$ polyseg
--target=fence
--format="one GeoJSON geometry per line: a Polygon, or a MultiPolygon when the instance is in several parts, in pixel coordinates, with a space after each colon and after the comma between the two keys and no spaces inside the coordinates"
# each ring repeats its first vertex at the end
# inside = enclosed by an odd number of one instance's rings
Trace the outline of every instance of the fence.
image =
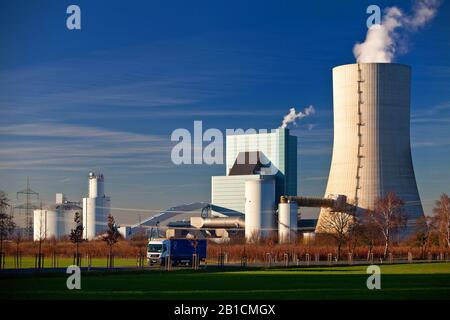
{"type": "Polygon", "coordinates": [[[88,268],[89,271],[92,266],[92,255],[88,254],[86,254],[85,257],[85,264],[88,268]]]}
{"type": "Polygon", "coordinates": [[[247,255],[244,254],[241,258],[241,267],[245,267],[243,268],[247,267],[248,259],[247,255]]]}
{"type": "Polygon", "coordinates": [[[197,270],[199,269],[199,265],[200,263],[198,254],[193,254],[192,257],[192,269],[197,270]]]}
{"type": "Polygon", "coordinates": [[[220,268],[224,267],[225,261],[225,255],[224,253],[220,253],[218,256],[218,267],[220,268]]]}
{"type": "MultiPolygon", "coordinates": [[[[328,252],[320,253],[303,250],[290,250],[280,251],[272,248],[256,255],[247,251],[241,251],[238,255],[232,254],[233,259],[229,260],[230,255],[229,251],[215,252],[217,255],[208,255],[207,263],[214,265],[217,260],[217,266],[221,268],[229,266],[246,268],[250,266],[271,268],[272,267],[285,267],[300,266],[304,267],[315,266],[358,265],[381,263],[392,264],[397,263],[432,262],[449,262],[450,252],[445,250],[440,251],[426,250],[419,252],[414,250],[397,253],[393,250],[384,257],[383,252],[372,252],[367,255],[357,251],[353,252],[343,251],[341,259],[337,260],[336,253],[330,247],[328,252]]],[[[50,251],[40,254],[26,255],[16,250],[0,254],[0,269],[7,268],[13,269],[30,268],[40,269],[44,268],[60,268],[73,264],[91,269],[93,259],[95,267],[112,269],[117,267],[146,268],[146,252],[137,252],[132,256],[122,256],[118,254],[106,256],[99,252],[74,254],[72,250],[69,254],[63,254],[58,251],[50,251]]],[[[190,266],[194,270],[200,269],[201,262],[199,258],[194,255],[190,266]]],[[[170,266],[165,268],[171,270],[170,266]]]]}
{"type": "Polygon", "coordinates": [[[265,258],[265,266],[269,268],[272,266],[272,254],[270,253],[266,253],[265,258]]]}
{"type": "Polygon", "coordinates": [[[166,271],[171,271],[172,269],[172,260],[170,255],[169,255],[165,257],[164,262],[164,266],[166,271]]]}
{"type": "Polygon", "coordinates": [[[348,255],[348,263],[349,265],[353,265],[353,253],[349,252],[348,255]]]}

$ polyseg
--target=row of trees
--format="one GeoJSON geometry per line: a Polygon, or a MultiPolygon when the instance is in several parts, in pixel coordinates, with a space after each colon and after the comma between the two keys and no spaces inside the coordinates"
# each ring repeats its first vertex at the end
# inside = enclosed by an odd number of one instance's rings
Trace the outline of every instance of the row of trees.
{"type": "MultiPolygon", "coordinates": [[[[394,193],[389,193],[385,196],[376,200],[373,210],[366,210],[360,213],[351,208],[344,212],[333,212],[323,218],[322,225],[327,232],[327,236],[333,238],[337,247],[337,258],[340,259],[343,246],[348,245],[350,250],[362,244],[368,247],[368,256],[372,251],[375,245],[382,242],[384,246],[384,257],[388,256],[392,244],[397,241],[401,231],[405,228],[408,221],[404,210],[405,202],[394,193]]],[[[421,246],[424,251],[432,238],[436,238],[441,248],[450,248],[450,197],[444,193],[436,202],[433,211],[434,215],[416,221],[414,234],[410,235],[412,241],[421,246]]],[[[3,252],[3,241],[12,235],[16,226],[11,215],[7,214],[7,210],[10,205],[6,194],[0,190],[0,252],[3,252]]],[[[107,230],[100,238],[106,242],[109,249],[109,256],[112,256],[113,245],[121,238],[113,216],[109,215],[107,219],[107,230]]],[[[76,246],[76,256],[79,257],[79,246],[83,239],[83,227],[80,214],[77,212],[74,217],[75,227],[71,232],[70,239],[76,246]]]]}
{"type": "MultiPolygon", "coordinates": [[[[359,242],[368,245],[369,256],[376,242],[382,239],[384,246],[383,256],[386,258],[390,251],[390,247],[394,241],[396,237],[400,237],[401,233],[406,227],[408,220],[404,210],[405,202],[394,193],[390,192],[386,196],[376,199],[373,210],[366,210],[362,212],[358,212],[354,207],[344,212],[333,212],[323,217],[322,225],[329,235],[334,238],[337,246],[337,258],[340,259],[342,246],[346,244],[355,246],[359,242]]],[[[436,201],[433,211],[434,215],[429,217],[424,217],[416,220],[414,233],[410,235],[410,239],[419,243],[425,251],[426,246],[431,238],[432,234],[438,234],[439,245],[444,248],[450,248],[450,197],[446,194],[442,194],[439,200],[436,201]]]]}
{"type": "MultiPolygon", "coordinates": [[[[13,216],[7,213],[8,208],[11,206],[10,201],[5,192],[0,190],[0,264],[1,266],[3,255],[3,247],[4,241],[12,236],[16,228],[16,224],[14,222],[13,216]]],[[[120,237],[120,234],[113,215],[109,215],[107,219],[107,225],[108,227],[106,231],[100,238],[105,241],[109,249],[109,254],[111,260],[112,256],[113,245],[117,242],[120,237]]],[[[79,212],[75,212],[74,218],[75,228],[71,230],[69,238],[76,246],[76,260],[79,264],[79,244],[84,241],[83,236],[83,228],[81,216],[79,212]]],[[[43,239],[39,238],[39,256],[41,256],[41,244],[43,239]]],[[[19,242],[21,241],[21,237],[19,233],[17,236],[19,242]]]]}

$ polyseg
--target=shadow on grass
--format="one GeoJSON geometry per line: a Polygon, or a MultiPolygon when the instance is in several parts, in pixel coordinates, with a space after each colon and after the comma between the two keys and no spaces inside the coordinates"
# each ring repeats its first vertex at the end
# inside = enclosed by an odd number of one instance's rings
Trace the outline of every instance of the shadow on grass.
{"type": "Polygon", "coordinates": [[[355,271],[355,268],[337,269],[333,268],[315,269],[276,269],[248,268],[229,271],[218,267],[214,270],[180,270],[169,272],[155,270],[121,271],[94,271],[82,273],[82,290],[69,291],[66,287],[67,275],[62,273],[17,274],[9,277],[0,276],[0,299],[181,299],[201,299],[216,300],[239,299],[394,299],[450,299],[450,273],[418,274],[382,274],[382,290],[368,290],[366,286],[367,273],[336,274],[336,271],[355,271]],[[252,273],[252,271],[266,271],[263,273],[252,273]],[[290,271],[283,275],[280,270],[290,271]],[[322,272],[314,274],[305,271],[322,272]],[[298,275],[292,272],[299,271],[298,275]],[[269,273],[276,270],[274,274],[269,273]]]}

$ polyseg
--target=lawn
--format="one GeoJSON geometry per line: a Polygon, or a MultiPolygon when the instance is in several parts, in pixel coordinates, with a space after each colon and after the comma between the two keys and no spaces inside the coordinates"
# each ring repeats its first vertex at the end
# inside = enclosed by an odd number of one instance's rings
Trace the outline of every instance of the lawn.
{"type": "Polygon", "coordinates": [[[157,271],[116,271],[102,272],[98,271],[82,272],[82,290],[66,290],[66,274],[62,273],[20,274],[21,275],[0,274],[0,299],[247,299],[421,299],[450,299],[450,263],[438,263],[424,264],[382,265],[381,290],[368,290],[366,286],[366,267],[359,266],[337,267],[314,267],[306,268],[237,270],[229,269],[222,270],[211,268],[199,271],[183,270],[169,272],[157,271]]]}
{"type": "MultiPolygon", "coordinates": [[[[137,260],[132,258],[117,258],[117,256],[114,260],[114,265],[117,267],[135,267],[137,264],[137,260]]],[[[57,266],[60,268],[66,268],[70,265],[74,264],[73,262],[73,258],[62,257],[58,257],[57,262],[57,266]]],[[[22,257],[22,268],[35,268],[35,257],[24,256],[26,257],[22,257]]],[[[107,267],[107,260],[104,256],[103,258],[92,258],[91,265],[93,267],[107,267]]],[[[5,269],[14,269],[14,256],[7,256],[5,260],[5,269]]],[[[51,257],[44,257],[44,267],[47,268],[53,267],[51,257]]],[[[86,259],[82,258],[81,263],[82,267],[88,266],[86,259]]]]}

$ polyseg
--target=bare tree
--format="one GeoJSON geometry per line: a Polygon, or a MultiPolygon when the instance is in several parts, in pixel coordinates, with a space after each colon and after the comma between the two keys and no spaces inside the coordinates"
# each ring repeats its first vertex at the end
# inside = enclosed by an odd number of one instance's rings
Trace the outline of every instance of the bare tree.
{"type": "Polygon", "coordinates": [[[426,249],[429,243],[432,228],[430,227],[428,223],[430,219],[428,219],[425,216],[418,219],[417,220],[415,226],[413,237],[413,243],[417,246],[421,248],[421,259],[424,259],[426,249]]]}
{"type": "Polygon", "coordinates": [[[371,213],[372,220],[383,236],[385,244],[384,253],[384,257],[385,259],[389,251],[393,236],[403,228],[406,226],[407,218],[403,211],[404,202],[394,192],[390,192],[384,197],[378,198],[375,202],[374,210],[371,213]]]}
{"type": "Polygon", "coordinates": [[[79,245],[83,240],[83,230],[84,228],[81,221],[81,217],[79,212],[77,211],[74,216],[74,221],[76,225],[75,229],[72,229],[70,235],[70,239],[72,243],[76,244],[76,265],[79,265],[80,263],[79,249],[79,245]]]}
{"type": "Polygon", "coordinates": [[[433,218],[433,222],[435,225],[438,232],[440,245],[444,247],[450,247],[450,197],[446,194],[442,194],[439,200],[435,201],[435,208],[433,208],[434,217],[433,218]]]}
{"type": "Polygon", "coordinates": [[[113,257],[112,259],[113,245],[117,242],[120,237],[120,234],[114,218],[111,214],[109,214],[107,219],[107,223],[108,227],[106,234],[103,237],[103,239],[107,244],[109,248],[109,261],[108,263],[109,267],[112,267],[113,257]]]}
{"type": "Polygon", "coordinates": [[[352,227],[355,221],[354,216],[346,212],[331,212],[328,214],[323,216],[322,227],[328,234],[334,238],[337,246],[337,259],[340,260],[341,254],[341,249],[348,239],[352,227]]]}
{"type": "Polygon", "coordinates": [[[15,259],[15,264],[16,268],[20,268],[21,262],[21,258],[20,245],[24,240],[24,238],[21,230],[20,229],[16,229],[16,232],[14,232],[13,237],[13,242],[14,242],[16,246],[15,259]]]}
{"type": "Polygon", "coordinates": [[[354,234],[356,238],[364,244],[367,248],[367,260],[369,260],[372,253],[373,253],[373,249],[377,241],[380,237],[380,232],[373,220],[371,216],[371,212],[369,210],[365,210],[365,211],[355,217],[355,223],[352,229],[354,234]]]}
{"type": "Polygon", "coordinates": [[[0,268],[3,263],[3,244],[4,240],[8,238],[13,232],[15,228],[15,224],[11,215],[7,214],[7,209],[10,205],[9,200],[5,192],[0,191],[0,263],[0,268]]]}

